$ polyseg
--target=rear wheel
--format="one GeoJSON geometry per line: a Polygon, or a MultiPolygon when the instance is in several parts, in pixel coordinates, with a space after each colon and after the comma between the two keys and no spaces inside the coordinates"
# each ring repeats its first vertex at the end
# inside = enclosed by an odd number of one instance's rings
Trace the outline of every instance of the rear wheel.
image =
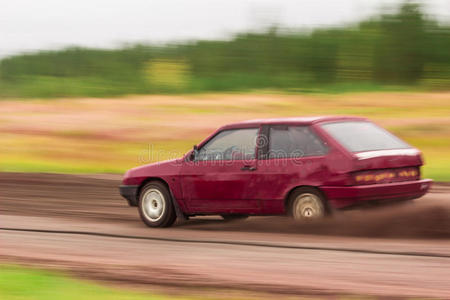
{"type": "Polygon", "coordinates": [[[224,214],[220,216],[227,221],[239,220],[243,220],[248,218],[248,215],[231,214],[224,214]]]}
{"type": "Polygon", "coordinates": [[[175,222],[176,218],[176,213],[175,213],[171,197],[169,192],[165,185],[159,182],[155,181],[146,184],[142,189],[140,193],[138,210],[142,220],[148,227],[169,227],[175,222]]]}
{"type": "Polygon", "coordinates": [[[289,202],[289,211],[291,216],[296,220],[302,221],[323,218],[327,213],[327,208],[325,200],[321,194],[317,190],[310,188],[299,188],[298,190],[294,191],[290,197],[289,202]]]}

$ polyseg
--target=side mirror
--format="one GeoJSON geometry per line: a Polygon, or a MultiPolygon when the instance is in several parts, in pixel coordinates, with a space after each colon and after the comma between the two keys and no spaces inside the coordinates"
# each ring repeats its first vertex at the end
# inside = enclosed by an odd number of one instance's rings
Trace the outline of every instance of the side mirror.
{"type": "Polygon", "coordinates": [[[191,161],[195,160],[196,157],[198,152],[198,146],[196,145],[193,146],[193,151],[191,153],[189,158],[191,161]]]}

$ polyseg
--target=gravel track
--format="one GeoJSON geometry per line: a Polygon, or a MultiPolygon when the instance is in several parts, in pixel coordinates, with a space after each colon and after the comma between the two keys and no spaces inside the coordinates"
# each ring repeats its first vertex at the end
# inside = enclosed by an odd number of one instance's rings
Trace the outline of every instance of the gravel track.
{"type": "Polygon", "coordinates": [[[0,173],[0,260],[71,272],[77,276],[147,289],[207,292],[223,296],[231,290],[259,293],[272,293],[287,295],[329,296],[350,294],[400,298],[407,297],[423,297],[450,298],[450,186],[437,184],[429,195],[410,203],[370,210],[344,211],[328,220],[307,224],[299,224],[282,217],[255,217],[242,221],[226,222],[214,217],[195,218],[168,229],[148,229],[139,220],[136,209],[128,207],[116,190],[121,178],[115,175],[77,175],[14,173],[0,173]]]}

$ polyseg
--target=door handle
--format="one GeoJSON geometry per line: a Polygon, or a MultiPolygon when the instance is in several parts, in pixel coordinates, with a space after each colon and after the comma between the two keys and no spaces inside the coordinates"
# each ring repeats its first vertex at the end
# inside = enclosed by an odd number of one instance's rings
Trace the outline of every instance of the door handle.
{"type": "Polygon", "coordinates": [[[247,165],[245,166],[244,166],[240,169],[243,171],[255,171],[256,169],[256,167],[247,165]]]}

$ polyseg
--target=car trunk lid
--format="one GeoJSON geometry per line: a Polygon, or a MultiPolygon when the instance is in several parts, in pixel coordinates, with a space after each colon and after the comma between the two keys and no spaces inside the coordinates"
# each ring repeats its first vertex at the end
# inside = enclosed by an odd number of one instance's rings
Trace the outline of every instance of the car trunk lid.
{"type": "Polygon", "coordinates": [[[416,149],[413,148],[409,149],[383,150],[354,153],[355,158],[354,163],[354,167],[352,172],[353,184],[374,184],[395,182],[416,180],[420,179],[420,167],[422,164],[421,152],[416,149]]]}
{"type": "Polygon", "coordinates": [[[380,150],[373,151],[369,151],[353,153],[355,157],[354,164],[354,171],[362,170],[385,169],[406,167],[421,166],[423,163],[420,151],[416,149],[412,148],[406,149],[380,150]]]}

